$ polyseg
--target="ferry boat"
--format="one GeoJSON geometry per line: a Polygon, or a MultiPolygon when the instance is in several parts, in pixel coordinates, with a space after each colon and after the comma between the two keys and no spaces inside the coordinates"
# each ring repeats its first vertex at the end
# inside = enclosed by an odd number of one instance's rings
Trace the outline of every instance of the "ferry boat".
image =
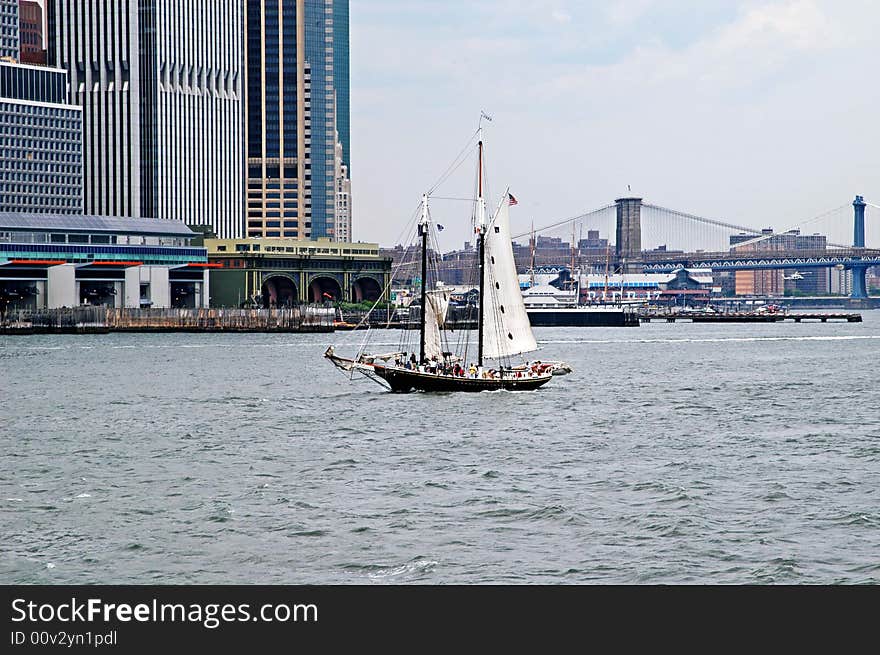
{"type": "Polygon", "coordinates": [[[523,298],[530,324],[535,327],[636,327],[640,324],[635,305],[624,303],[606,303],[584,304],[579,303],[579,287],[576,281],[570,289],[560,289],[549,284],[538,285],[523,290],[523,298]]]}

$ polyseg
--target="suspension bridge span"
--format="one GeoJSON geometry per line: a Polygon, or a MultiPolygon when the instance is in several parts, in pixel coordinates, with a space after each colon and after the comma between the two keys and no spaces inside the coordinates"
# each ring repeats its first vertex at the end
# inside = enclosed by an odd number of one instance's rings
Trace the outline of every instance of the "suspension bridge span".
{"type": "Polygon", "coordinates": [[[553,240],[552,234],[571,238],[571,256],[558,254],[542,261],[542,265],[597,267],[605,266],[618,273],[667,273],[682,267],[723,271],[748,271],[834,268],[852,271],[851,298],[867,298],[866,270],[880,264],[880,206],[865,201],[864,196],[856,196],[855,200],[778,230],[741,225],[728,221],[703,217],[645,202],[640,197],[624,197],[594,210],[518,235],[514,239],[535,236],[540,247],[541,238],[553,240]]]}

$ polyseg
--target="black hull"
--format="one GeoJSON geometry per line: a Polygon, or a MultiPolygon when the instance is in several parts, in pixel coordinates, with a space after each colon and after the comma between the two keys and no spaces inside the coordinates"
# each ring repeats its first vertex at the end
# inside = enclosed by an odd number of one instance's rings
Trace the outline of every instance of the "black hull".
{"type": "Polygon", "coordinates": [[[564,310],[548,311],[527,311],[532,327],[637,327],[640,323],[638,316],[632,312],[616,311],[606,312],[569,311],[564,310]]]}
{"type": "Polygon", "coordinates": [[[551,380],[551,375],[528,378],[518,378],[492,379],[457,377],[422,373],[403,369],[374,366],[375,373],[386,381],[394,392],[403,393],[414,391],[439,392],[475,392],[500,390],[523,391],[529,391],[537,389],[551,380]]]}

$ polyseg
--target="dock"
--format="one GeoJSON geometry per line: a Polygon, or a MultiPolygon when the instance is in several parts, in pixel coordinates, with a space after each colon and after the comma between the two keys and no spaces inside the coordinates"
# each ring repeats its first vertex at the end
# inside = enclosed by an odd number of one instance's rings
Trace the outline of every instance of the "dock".
{"type": "Polygon", "coordinates": [[[772,323],[788,321],[797,322],[816,321],[824,323],[831,321],[854,322],[862,322],[862,317],[860,313],[785,313],[753,312],[708,313],[692,312],[673,312],[668,313],[644,314],[640,316],[641,322],[664,321],[673,323],[677,321],[690,321],[694,323],[772,323]]]}
{"type": "Polygon", "coordinates": [[[255,332],[278,333],[322,333],[334,331],[334,309],[320,306],[302,306],[282,309],[216,309],[203,308],[181,309],[132,309],[89,307],[13,311],[0,315],[0,334],[9,335],[48,334],[104,334],[112,332],[255,332]]]}

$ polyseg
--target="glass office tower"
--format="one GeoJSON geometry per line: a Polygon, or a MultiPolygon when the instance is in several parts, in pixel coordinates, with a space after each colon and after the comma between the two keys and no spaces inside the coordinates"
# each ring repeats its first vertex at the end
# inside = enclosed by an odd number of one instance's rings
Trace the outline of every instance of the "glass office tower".
{"type": "Polygon", "coordinates": [[[247,144],[247,235],[256,237],[337,238],[337,129],[344,123],[343,155],[347,160],[348,119],[348,0],[246,0],[247,144]],[[344,107],[344,120],[340,124],[340,107],[344,107]],[[338,87],[341,79],[345,89],[338,87]]]}

